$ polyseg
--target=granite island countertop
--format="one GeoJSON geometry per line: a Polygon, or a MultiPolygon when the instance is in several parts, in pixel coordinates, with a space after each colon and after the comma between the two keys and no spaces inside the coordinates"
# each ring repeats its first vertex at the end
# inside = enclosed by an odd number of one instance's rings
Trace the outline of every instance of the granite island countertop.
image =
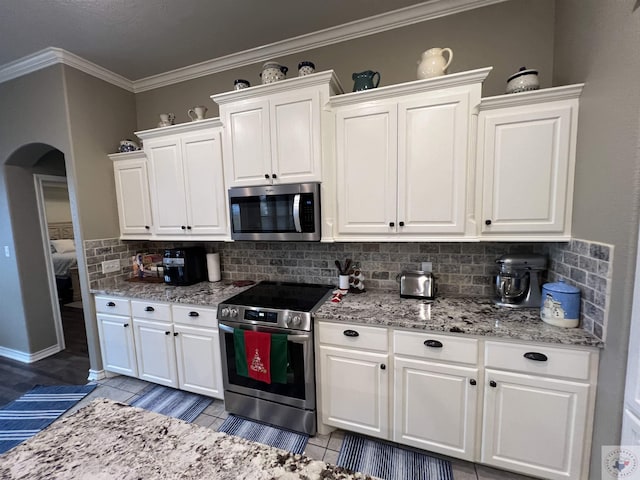
{"type": "Polygon", "coordinates": [[[316,320],[410,329],[425,331],[506,338],[526,341],[602,348],[604,344],[600,339],[580,328],[563,328],[545,324],[540,318],[539,309],[516,309],[496,306],[490,298],[476,297],[438,297],[432,302],[416,299],[401,298],[397,291],[368,291],[360,294],[346,294],[340,303],[325,302],[315,314],[316,320]]]}

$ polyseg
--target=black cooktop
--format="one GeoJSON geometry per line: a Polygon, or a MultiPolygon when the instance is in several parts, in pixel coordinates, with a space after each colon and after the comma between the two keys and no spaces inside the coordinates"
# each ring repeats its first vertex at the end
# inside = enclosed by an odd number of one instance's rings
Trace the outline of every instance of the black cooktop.
{"type": "Polygon", "coordinates": [[[313,284],[286,282],[262,281],[249,289],[222,302],[226,305],[230,305],[287,310],[292,310],[302,312],[309,312],[332,290],[336,287],[332,285],[313,284]]]}

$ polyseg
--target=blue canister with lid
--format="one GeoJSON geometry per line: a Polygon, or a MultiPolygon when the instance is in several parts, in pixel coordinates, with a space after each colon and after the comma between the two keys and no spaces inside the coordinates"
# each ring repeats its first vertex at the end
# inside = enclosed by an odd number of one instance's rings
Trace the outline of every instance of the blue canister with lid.
{"type": "Polygon", "coordinates": [[[546,323],[557,326],[568,328],[572,328],[577,327],[579,323],[580,303],[580,289],[560,281],[555,283],[547,283],[542,286],[542,294],[541,319],[546,323]]]}

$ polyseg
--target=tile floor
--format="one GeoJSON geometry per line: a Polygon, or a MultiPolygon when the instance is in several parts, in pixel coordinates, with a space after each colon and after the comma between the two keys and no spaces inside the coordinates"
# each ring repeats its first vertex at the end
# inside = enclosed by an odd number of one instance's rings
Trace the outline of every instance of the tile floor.
{"type": "MultiPolygon", "coordinates": [[[[97,388],[67,412],[64,416],[70,415],[96,398],[101,397],[129,404],[134,401],[154,385],[138,379],[124,376],[115,376],[98,382],[97,388]]],[[[456,459],[446,458],[452,462],[454,480],[535,480],[530,477],[519,475],[456,459]]],[[[337,430],[328,435],[317,435],[309,439],[305,454],[312,458],[335,464],[344,436],[344,431],[337,430]]],[[[217,430],[227,417],[227,413],[224,408],[224,402],[215,399],[194,422],[201,426],[217,430]]]]}

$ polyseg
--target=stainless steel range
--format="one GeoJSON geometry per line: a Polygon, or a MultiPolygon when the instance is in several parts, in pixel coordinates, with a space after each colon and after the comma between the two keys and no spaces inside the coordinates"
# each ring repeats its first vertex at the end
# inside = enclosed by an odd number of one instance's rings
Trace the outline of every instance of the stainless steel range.
{"type": "Polygon", "coordinates": [[[316,433],[316,412],[313,319],[313,315],[336,287],[327,285],[264,281],[219,304],[218,308],[225,404],[226,410],[231,413],[312,435],[316,433]],[[287,343],[286,383],[266,383],[238,373],[236,361],[237,355],[233,332],[238,329],[275,334],[286,334],[287,343]]]}

